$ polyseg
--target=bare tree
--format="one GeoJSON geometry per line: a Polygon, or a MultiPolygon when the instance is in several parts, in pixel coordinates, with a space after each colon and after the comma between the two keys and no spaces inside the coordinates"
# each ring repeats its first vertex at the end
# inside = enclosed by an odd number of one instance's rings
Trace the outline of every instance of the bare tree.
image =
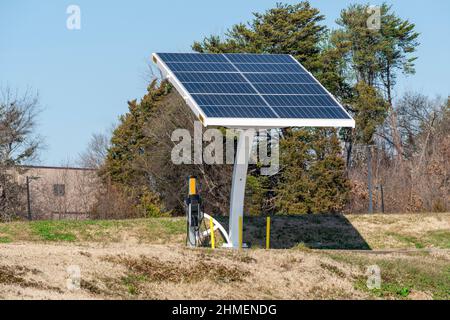
{"type": "Polygon", "coordinates": [[[99,133],[93,133],[85,151],[79,154],[78,164],[85,168],[92,168],[99,169],[103,164],[107,155],[108,149],[110,145],[111,134],[99,133]]]}
{"type": "Polygon", "coordinates": [[[37,151],[42,142],[40,137],[35,134],[36,124],[37,117],[40,111],[39,104],[39,95],[28,89],[21,95],[17,90],[13,92],[10,87],[0,88],[0,163],[4,165],[10,164],[15,165],[36,159],[37,151]]]}
{"type": "Polygon", "coordinates": [[[0,220],[9,220],[16,216],[23,206],[23,202],[24,186],[18,184],[15,178],[15,174],[14,170],[16,166],[30,161],[35,159],[42,141],[40,137],[35,133],[37,124],[36,119],[40,111],[38,93],[35,93],[29,89],[20,95],[18,90],[13,91],[10,87],[0,88],[0,220]]]}
{"type": "MultiPolygon", "coordinates": [[[[382,200],[386,212],[405,212],[447,211],[449,207],[450,181],[450,137],[448,133],[450,129],[450,101],[446,101],[440,98],[431,99],[426,96],[416,93],[408,92],[403,95],[396,106],[398,118],[398,131],[404,147],[404,165],[400,169],[396,164],[396,156],[391,145],[385,145],[386,137],[393,138],[389,134],[381,139],[376,139],[373,147],[372,168],[374,187],[374,206],[380,209],[382,200]],[[383,186],[383,195],[380,191],[383,186]]],[[[352,168],[349,174],[352,181],[352,195],[348,211],[353,212],[367,212],[368,195],[366,182],[367,178],[367,159],[364,152],[366,145],[355,149],[355,155],[352,161],[352,168]]]]}
{"type": "Polygon", "coordinates": [[[216,214],[223,214],[228,206],[231,183],[232,166],[224,164],[219,165],[195,164],[185,164],[175,165],[171,160],[171,152],[176,142],[172,141],[171,137],[174,130],[180,128],[187,129],[192,137],[194,130],[194,121],[196,120],[181,96],[176,92],[172,92],[166,98],[162,106],[155,111],[145,124],[143,130],[150,142],[136,158],[135,167],[143,173],[139,185],[149,185],[152,190],[158,190],[159,194],[164,201],[164,209],[182,213],[184,196],[186,192],[187,177],[191,175],[199,177],[199,185],[203,192],[208,195],[208,200],[204,204],[206,212],[216,214]]]}
{"type": "Polygon", "coordinates": [[[425,136],[427,141],[428,141],[437,123],[439,117],[445,104],[444,100],[439,97],[431,99],[424,95],[419,93],[407,92],[399,101],[397,108],[398,109],[399,131],[401,135],[401,139],[404,141],[404,145],[408,146],[407,155],[409,158],[416,150],[415,148],[419,142],[417,138],[425,136]],[[422,131],[425,135],[419,135],[422,131]]]}

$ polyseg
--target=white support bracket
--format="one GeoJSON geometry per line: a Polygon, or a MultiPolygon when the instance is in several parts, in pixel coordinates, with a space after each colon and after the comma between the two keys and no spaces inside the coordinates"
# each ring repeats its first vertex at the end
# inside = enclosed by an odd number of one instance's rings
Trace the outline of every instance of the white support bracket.
{"type": "MultiPolygon", "coordinates": [[[[217,220],[213,218],[209,215],[205,213],[204,214],[203,213],[204,217],[205,218],[213,221],[213,229],[214,231],[219,230],[225,242],[223,245],[223,247],[231,247],[231,241],[228,234],[224,228],[217,220]]],[[[211,231],[208,227],[202,234],[203,237],[210,235],[211,231]]]]}

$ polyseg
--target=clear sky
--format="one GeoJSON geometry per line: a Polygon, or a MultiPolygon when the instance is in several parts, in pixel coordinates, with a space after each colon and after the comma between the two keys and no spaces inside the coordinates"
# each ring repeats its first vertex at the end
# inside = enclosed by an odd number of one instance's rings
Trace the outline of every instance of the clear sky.
{"type": "MultiPolygon", "coordinates": [[[[222,0],[120,1],[56,0],[50,1],[0,0],[0,85],[8,85],[22,90],[28,87],[39,90],[43,111],[39,118],[39,131],[45,139],[46,147],[42,152],[40,164],[57,165],[70,161],[74,161],[87,144],[92,133],[106,131],[127,109],[127,100],[141,97],[145,92],[146,85],[147,63],[152,52],[189,52],[192,42],[210,34],[222,34],[233,24],[250,20],[253,12],[260,12],[273,7],[278,0],[222,0]],[[66,29],[67,7],[73,3],[81,8],[81,30],[70,30],[66,29]]],[[[421,33],[416,75],[401,79],[396,93],[400,94],[406,90],[413,90],[433,96],[450,94],[449,82],[450,66],[450,0],[419,1],[415,0],[389,1],[397,14],[414,22],[421,33]]],[[[337,27],[334,22],[342,9],[351,3],[364,1],[350,1],[312,0],[312,4],[326,16],[326,25],[331,28],[337,27]]],[[[382,1],[371,1],[370,4],[378,4],[382,1]]],[[[283,1],[292,4],[298,1],[283,1]]]]}

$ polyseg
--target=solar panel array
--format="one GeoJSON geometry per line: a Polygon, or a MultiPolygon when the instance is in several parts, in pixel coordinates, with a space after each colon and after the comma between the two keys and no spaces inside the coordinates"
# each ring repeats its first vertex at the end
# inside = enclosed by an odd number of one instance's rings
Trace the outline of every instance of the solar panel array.
{"type": "Polygon", "coordinates": [[[352,119],[329,93],[319,84],[317,80],[290,55],[248,54],[210,54],[188,53],[157,53],[159,57],[175,76],[206,116],[214,118],[262,118],[315,119],[352,119]]]}

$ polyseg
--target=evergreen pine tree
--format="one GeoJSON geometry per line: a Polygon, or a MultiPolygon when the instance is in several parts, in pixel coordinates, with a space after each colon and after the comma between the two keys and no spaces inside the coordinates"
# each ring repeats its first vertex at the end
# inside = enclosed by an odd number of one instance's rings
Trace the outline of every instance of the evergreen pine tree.
{"type": "MultiPolygon", "coordinates": [[[[280,174],[269,178],[259,175],[258,167],[250,167],[252,176],[248,181],[249,194],[253,196],[252,201],[248,201],[247,211],[253,213],[282,212],[291,213],[322,212],[336,212],[343,208],[349,186],[345,177],[345,167],[340,156],[340,147],[335,130],[319,129],[314,128],[304,129],[293,128],[288,130],[283,130],[283,138],[281,142],[280,174]]],[[[341,96],[349,95],[349,89],[344,80],[342,56],[331,46],[327,46],[327,38],[329,34],[324,26],[320,25],[324,18],[317,9],[312,7],[309,2],[303,1],[294,5],[279,4],[274,8],[262,13],[255,13],[253,21],[247,24],[237,24],[230,29],[224,39],[214,35],[206,38],[201,42],[194,42],[193,50],[200,52],[220,53],[235,52],[282,54],[290,54],[316,75],[331,92],[341,96]]]]}

